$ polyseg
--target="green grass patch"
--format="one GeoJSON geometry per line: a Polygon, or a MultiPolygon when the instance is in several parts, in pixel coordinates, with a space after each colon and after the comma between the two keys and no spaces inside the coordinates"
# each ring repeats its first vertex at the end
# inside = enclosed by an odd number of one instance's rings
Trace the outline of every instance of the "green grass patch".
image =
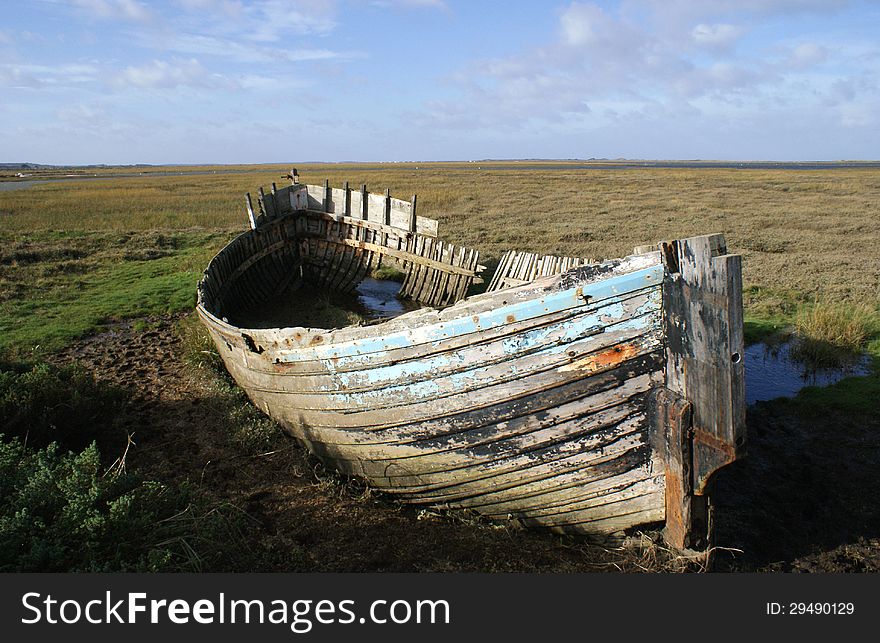
{"type": "Polygon", "coordinates": [[[859,415],[876,415],[880,409],[880,311],[873,305],[842,302],[809,302],[804,295],[754,288],[745,290],[746,313],[744,326],[746,343],[792,341],[791,357],[803,363],[809,368],[837,368],[866,352],[872,357],[872,375],[846,378],[835,384],[825,387],[805,387],[792,399],[779,400],[775,403],[790,407],[796,412],[809,416],[824,415],[834,412],[859,415]]]}
{"type": "Polygon", "coordinates": [[[217,233],[192,232],[161,235],[152,233],[118,235],[98,234],[30,235],[6,241],[11,247],[0,260],[0,351],[49,353],[63,346],[72,339],[93,332],[114,321],[189,310],[194,307],[196,286],[204,268],[226,237],[217,233]],[[70,256],[77,257],[78,264],[71,264],[70,256]]]}
{"type": "Polygon", "coordinates": [[[745,344],[751,344],[761,342],[773,342],[785,338],[790,334],[798,309],[806,299],[804,295],[795,291],[757,286],[748,286],[743,289],[744,325],[745,344]]]}
{"type": "Polygon", "coordinates": [[[824,416],[832,412],[837,412],[875,417],[880,413],[880,357],[875,353],[873,357],[873,374],[868,376],[846,378],[835,384],[825,387],[807,387],[801,390],[795,398],[788,400],[778,400],[777,403],[791,406],[797,412],[811,417],[824,416]]]}
{"type": "Polygon", "coordinates": [[[373,271],[372,270],[370,276],[377,280],[382,280],[393,281],[401,283],[406,279],[406,273],[392,266],[381,266],[373,271]]]}

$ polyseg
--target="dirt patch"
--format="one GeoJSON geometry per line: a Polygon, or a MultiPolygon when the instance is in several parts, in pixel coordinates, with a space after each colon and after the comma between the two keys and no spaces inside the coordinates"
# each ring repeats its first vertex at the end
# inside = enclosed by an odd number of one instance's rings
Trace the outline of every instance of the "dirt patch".
{"type": "Polygon", "coordinates": [[[718,473],[715,494],[717,543],[739,549],[741,553],[719,553],[717,569],[735,571],[855,572],[880,570],[880,505],[875,497],[880,480],[880,413],[852,414],[829,410],[822,413],[805,413],[794,401],[759,402],[748,410],[748,457],[718,473]]]}
{"type": "MultiPolygon", "coordinates": [[[[146,476],[169,483],[191,482],[217,501],[232,503],[251,518],[253,544],[264,552],[258,571],[653,571],[699,569],[699,565],[676,557],[657,544],[658,532],[648,532],[627,548],[602,547],[585,539],[488,523],[463,513],[448,514],[401,506],[329,471],[291,439],[280,438],[266,454],[246,455],[230,434],[228,413],[208,375],[195,372],[183,361],[181,341],[174,327],[179,318],[165,317],[119,325],[107,332],[75,342],[54,357],[60,363],[76,360],[94,372],[96,378],[128,390],[126,427],[136,444],[128,456],[127,465],[146,476]]],[[[741,551],[718,550],[716,567],[725,571],[879,571],[880,563],[880,510],[873,494],[880,481],[880,418],[799,416],[788,404],[761,403],[749,409],[749,457],[719,474],[715,496],[717,546],[741,551]]]]}

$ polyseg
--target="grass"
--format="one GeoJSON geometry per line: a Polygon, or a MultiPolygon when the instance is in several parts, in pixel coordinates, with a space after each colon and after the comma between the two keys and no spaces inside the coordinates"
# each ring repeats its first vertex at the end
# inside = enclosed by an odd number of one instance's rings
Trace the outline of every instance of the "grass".
{"type": "Polygon", "coordinates": [[[401,271],[394,267],[388,266],[382,266],[370,272],[370,277],[377,280],[382,280],[393,281],[402,283],[406,277],[406,273],[401,271]]]}
{"type": "Polygon", "coordinates": [[[97,232],[79,234],[47,232],[0,236],[4,248],[0,253],[0,352],[50,353],[74,338],[97,330],[114,321],[189,310],[195,306],[195,288],[202,271],[225,237],[212,232],[187,231],[164,233],[127,233],[122,235],[97,232]]]}
{"type": "MultiPolygon", "coordinates": [[[[486,259],[497,259],[507,248],[604,258],[627,254],[635,245],[708,232],[725,232],[731,249],[744,255],[745,285],[769,292],[795,291],[809,298],[822,295],[832,301],[877,300],[876,275],[880,269],[880,232],[876,225],[880,195],[880,171],[873,169],[796,171],[696,169],[580,170],[480,170],[452,164],[405,166],[388,165],[386,169],[366,171],[358,166],[298,166],[303,182],[320,183],[326,176],[336,188],[346,179],[354,186],[364,182],[375,192],[387,187],[396,195],[418,194],[420,214],[439,219],[443,238],[480,249],[486,259]]],[[[52,229],[70,231],[118,230],[123,231],[205,229],[231,232],[246,228],[243,193],[281,180],[288,167],[255,166],[251,172],[204,176],[152,176],[38,185],[26,190],[0,192],[0,223],[11,235],[52,229]]]]}
{"type": "Polygon", "coordinates": [[[880,335],[880,312],[874,307],[864,303],[853,304],[845,303],[818,302],[799,311],[795,319],[795,331],[799,340],[793,352],[798,359],[816,368],[840,366],[846,359],[856,356],[865,350],[869,340],[880,335]]]}
{"type": "MultiPolygon", "coordinates": [[[[817,297],[832,302],[878,302],[876,275],[880,272],[880,230],[876,225],[880,195],[880,171],[871,169],[797,171],[702,169],[573,170],[560,163],[551,170],[478,170],[474,164],[386,164],[377,170],[355,165],[297,165],[303,182],[319,183],[326,177],[338,188],[344,180],[400,195],[418,194],[420,214],[439,219],[443,238],[480,249],[488,266],[510,248],[601,258],[624,255],[637,245],[665,239],[718,231],[726,234],[730,250],[744,254],[747,338],[761,338],[793,322],[792,309],[817,297]]],[[[99,327],[101,318],[128,317],[169,308],[179,310],[192,298],[191,284],[215,249],[246,226],[242,194],[281,181],[289,166],[235,166],[238,173],[163,177],[155,173],[179,168],[138,168],[145,176],[111,179],[113,173],[130,172],[132,168],[97,169],[109,179],[39,185],[25,190],[0,192],[0,241],[13,250],[3,252],[0,303],[12,297],[31,303],[1,308],[0,342],[19,346],[40,342],[36,332],[19,327],[27,321],[48,314],[47,343],[57,345],[73,332],[77,334],[99,327]],[[67,292],[52,289],[44,305],[35,300],[45,295],[9,282],[9,261],[26,262],[29,242],[52,246],[58,244],[48,265],[40,266],[45,282],[51,269],[67,292]],[[128,266],[105,266],[95,274],[88,272],[89,265],[112,256],[64,256],[83,239],[113,245],[110,230],[146,246],[116,253],[128,266]],[[58,320],[59,312],[84,293],[88,298],[66,322],[58,320]],[[186,247],[148,246],[148,240],[165,235],[186,247]],[[188,257],[192,261],[186,271],[178,267],[188,257]],[[133,290],[143,274],[148,280],[133,290]]]]}
{"type": "Polygon", "coordinates": [[[855,417],[864,416],[877,417],[878,405],[880,398],[880,360],[877,356],[880,352],[880,350],[873,353],[873,375],[862,377],[848,377],[829,387],[807,387],[801,390],[793,400],[780,400],[779,404],[788,405],[800,414],[815,417],[823,417],[833,413],[841,413],[855,417]]]}
{"type": "MultiPolygon", "coordinates": [[[[333,185],[366,183],[375,191],[388,186],[394,194],[418,193],[420,214],[439,219],[443,238],[481,249],[484,264],[491,266],[509,248],[602,258],[627,254],[636,244],[716,231],[725,232],[730,250],[744,255],[745,335],[749,343],[800,332],[813,353],[824,347],[833,353],[841,343],[815,334],[828,317],[810,319],[816,300],[843,306],[879,307],[876,276],[880,271],[880,231],[875,224],[880,193],[880,171],[873,169],[794,171],[702,169],[574,170],[559,162],[552,170],[476,170],[474,164],[385,164],[379,170],[356,165],[298,165],[302,182],[320,183],[327,176],[333,185]]],[[[206,175],[159,175],[179,168],[104,168],[85,171],[105,175],[108,179],[38,185],[26,190],[0,192],[0,352],[49,353],[77,336],[93,332],[115,321],[190,309],[194,303],[194,287],[206,263],[221,245],[246,227],[242,193],[280,181],[288,166],[186,168],[221,173],[206,175]],[[145,172],[144,177],[112,178],[132,171],[145,172]]],[[[343,314],[326,322],[332,327],[359,322],[343,314]]]]}

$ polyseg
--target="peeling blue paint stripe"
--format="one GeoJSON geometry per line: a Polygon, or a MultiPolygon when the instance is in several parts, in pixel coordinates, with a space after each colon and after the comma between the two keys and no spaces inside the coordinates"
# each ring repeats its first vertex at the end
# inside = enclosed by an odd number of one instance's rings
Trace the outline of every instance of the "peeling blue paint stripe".
{"type": "MultiPolygon", "coordinates": [[[[652,298],[630,313],[629,317],[620,322],[627,313],[621,304],[615,301],[589,314],[561,322],[552,327],[542,327],[509,337],[501,338],[494,343],[496,351],[486,350],[492,357],[484,353],[480,363],[483,368],[498,361],[515,359],[526,354],[533,354],[537,348],[539,353],[548,347],[562,345],[563,350],[567,344],[599,332],[603,329],[628,330],[648,327],[649,320],[644,319],[646,314],[659,311],[659,297],[652,298]],[[501,349],[497,355],[497,346],[501,349]]],[[[404,381],[430,374],[437,374],[455,367],[464,367],[468,346],[460,349],[415,360],[373,368],[337,373],[334,380],[338,388],[349,390],[359,387],[373,388],[395,381],[404,381]]],[[[335,364],[329,363],[328,371],[333,372],[335,364]]]]}
{"type": "MultiPolygon", "coordinates": [[[[415,405],[442,398],[473,392],[514,381],[521,382],[540,373],[546,375],[575,358],[581,358],[596,350],[605,350],[622,342],[637,342],[639,347],[636,355],[644,355],[654,350],[659,343],[659,314],[647,314],[638,320],[628,320],[624,323],[635,321],[639,329],[600,348],[593,345],[605,335],[594,335],[570,343],[543,349],[528,356],[530,364],[524,369],[517,363],[518,357],[513,357],[508,361],[493,364],[473,363],[463,370],[444,374],[436,379],[388,382],[384,387],[349,391],[335,389],[284,391],[297,399],[296,406],[303,411],[333,412],[348,412],[387,409],[397,406],[415,405]],[[572,348],[578,355],[569,358],[563,357],[572,348]]],[[[270,393],[282,393],[278,390],[257,387],[249,389],[270,393]]],[[[575,379],[583,375],[571,374],[575,379]]]]}
{"type": "MultiPolygon", "coordinates": [[[[512,315],[518,322],[574,308],[585,306],[584,300],[578,296],[578,287],[561,292],[549,293],[542,298],[537,298],[485,312],[475,316],[466,316],[405,331],[399,331],[383,336],[321,346],[278,351],[275,357],[281,362],[306,362],[344,358],[404,348],[432,342],[442,342],[458,336],[479,332],[507,324],[507,316],[512,315]]],[[[590,307],[611,297],[617,297],[653,286],[659,288],[664,275],[662,263],[653,266],[584,286],[580,288],[590,307]]]]}
{"type": "MultiPolygon", "coordinates": [[[[527,371],[520,369],[515,356],[509,362],[493,365],[496,369],[506,367],[506,374],[502,377],[488,373],[489,368],[482,364],[476,364],[470,369],[447,374],[438,379],[428,379],[415,382],[394,383],[390,386],[362,390],[351,392],[334,390],[297,393],[304,398],[314,396],[316,400],[323,397],[330,403],[339,404],[338,410],[375,406],[408,404],[465,391],[482,388],[527,375],[527,371]]],[[[538,357],[552,364],[575,346],[580,358],[587,355],[594,343],[598,341],[601,335],[595,335],[578,341],[573,344],[565,344],[551,347],[532,354],[528,357],[538,357]]],[[[639,318],[640,330],[646,331],[653,326],[649,317],[639,318]]],[[[543,371],[546,367],[537,369],[543,371]]]]}

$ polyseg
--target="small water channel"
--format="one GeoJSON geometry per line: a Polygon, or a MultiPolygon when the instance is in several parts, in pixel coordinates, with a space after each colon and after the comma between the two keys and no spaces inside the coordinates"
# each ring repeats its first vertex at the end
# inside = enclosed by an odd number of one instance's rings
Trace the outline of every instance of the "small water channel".
{"type": "Polygon", "coordinates": [[[847,377],[856,376],[865,376],[871,374],[870,358],[866,355],[845,364],[839,368],[812,369],[791,357],[793,342],[790,341],[772,346],[762,343],[753,344],[745,348],[745,371],[746,401],[749,406],[758,401],[770,400],[781,397],[794,397],[803,388],[809,386],[829,386],[847,377]]]}

